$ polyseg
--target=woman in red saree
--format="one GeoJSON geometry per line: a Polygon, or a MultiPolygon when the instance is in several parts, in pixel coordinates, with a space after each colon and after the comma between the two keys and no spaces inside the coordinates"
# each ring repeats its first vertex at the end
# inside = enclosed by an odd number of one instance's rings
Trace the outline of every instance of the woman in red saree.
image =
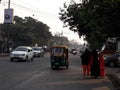
{"type": "Polygon", "coordinates": [[[105,74],[105,70],[104,59],[102,54],[99,54],[99,58],[100,70],[100,77],[103,78],[104,78],[105,74]]]}

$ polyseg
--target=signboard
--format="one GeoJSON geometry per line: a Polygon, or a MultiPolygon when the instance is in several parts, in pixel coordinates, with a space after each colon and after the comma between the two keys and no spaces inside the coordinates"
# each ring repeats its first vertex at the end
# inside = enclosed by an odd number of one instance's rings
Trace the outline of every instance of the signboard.
{"type": "Polygon", "coordinates": [[[4,23],[13,23],[13,9],[5,9],[4,12],[4,23]]]}

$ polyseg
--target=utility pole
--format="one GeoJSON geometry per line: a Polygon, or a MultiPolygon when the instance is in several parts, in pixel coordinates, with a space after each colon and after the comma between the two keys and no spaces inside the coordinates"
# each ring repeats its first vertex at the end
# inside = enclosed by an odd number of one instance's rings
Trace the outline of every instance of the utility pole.
{"type": "Polygon", "coordinates": [[[8,2],[8,9],[10,9],[10,0],[8,2]]]}
{"type": "MultiPolygon", "coordinates": [[[[7,53],[9,53],[9,24],[8,22],[7,29],[7,53]]],[[[10,0],[8,2],[8,9],[10,9],[10,0]]]]}
{"type": "Polygon", "coordinates": [[[12,24],[14,19],[13,14],[13,9],[10,8],[10,0],[8,0],[8,8],[4,10],[4,24],[8,25],[7,26],[7,37],[6,35],[7,39],[7,42],[6,40],[7,44],[6,47],[7,45],[7,53],[9,53],[9,35],[10,29],[9,28],[10,24],[12,24]]]}

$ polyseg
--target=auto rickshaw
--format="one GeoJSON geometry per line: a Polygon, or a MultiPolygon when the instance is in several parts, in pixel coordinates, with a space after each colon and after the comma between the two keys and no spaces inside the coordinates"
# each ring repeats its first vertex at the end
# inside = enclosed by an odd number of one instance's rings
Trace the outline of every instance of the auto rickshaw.
{"type": "Polygon", "coordinates": [[[54,45],[56,46],[52,46],[50,52],[50,56],[51,68],[54,69],[59,68],[61,66],[65,66],[67,70],[69,66],[68,58],[69,54],[69,48],[65,45],[54,45]]]}

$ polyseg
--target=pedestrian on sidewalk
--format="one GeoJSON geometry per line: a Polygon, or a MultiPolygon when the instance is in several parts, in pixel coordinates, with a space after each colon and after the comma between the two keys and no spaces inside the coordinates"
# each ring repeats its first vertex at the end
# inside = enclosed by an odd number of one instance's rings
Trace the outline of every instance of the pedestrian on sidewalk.
{"type": "Polygon", "coordinates": [[[91,52],[88,50],[90,49],[86,49],[84,53],[81,55],[81,59],[83,72],[83,76],[85,76],[85,77],[90,75],[90,65],[89,64],[90,60],[90,56],[91,52]]]}
{"type": "Polygon", "coordinates": [[[98,78],[100,75],[100,68],[99,63],[98,54],[95,48],[94,50],[93,48],[92,53],[90,58],[91,72],[91,76],[95,78],[98,78]]]}
{"type": "Polygon", "coordinates": [[[100,64],[99,62],[100,68],[100,78],[104,78],[105,74],[105,68],[104,59],[102,53],[100,53],[99,56],[99,60],[100,64]]]}

